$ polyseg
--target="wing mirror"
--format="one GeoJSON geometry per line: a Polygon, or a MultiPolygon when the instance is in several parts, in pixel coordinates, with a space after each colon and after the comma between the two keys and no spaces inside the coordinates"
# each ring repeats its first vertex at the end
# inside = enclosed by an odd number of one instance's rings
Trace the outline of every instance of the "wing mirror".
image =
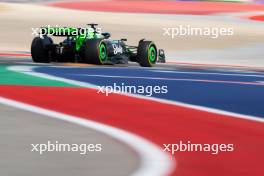
{"type": "Polygon", "coordinates": [[[111,34],[107,32],[101,34],[107,39],[110,38],[111,34]]]}

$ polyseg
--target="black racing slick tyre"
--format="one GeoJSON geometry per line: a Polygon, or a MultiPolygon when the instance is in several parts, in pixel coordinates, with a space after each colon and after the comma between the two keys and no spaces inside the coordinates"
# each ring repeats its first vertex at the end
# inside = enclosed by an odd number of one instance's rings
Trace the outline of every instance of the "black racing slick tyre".
{"type": "Polygon", "coordinates": [[[157,61],[157,48],[153,41],[140,41],[138,46],[137,53],[137,59],[139,64],[143,67],[151,67],[155,65],[157,61]]]}
{"type": "Polygon", "coordinates": [[[81,55],[84,62],[89,63],[101,65],[105,63],[107,63],[106,62],[108,58],[107,51],[107,47],[105,42],[101,39],[90,39],[86,41],[84,47],[83,46],[81,55]]]}
{"type": "Polygon", "coordinates": [[[46,46],[52,44],[53,42],[51,38],[46,36],[46,37],[41,38],[39,37],[35,37],[32,42],[31,47],[31,51],[32,59],[34,62],[41,63],[49,63],[50,61],[49,55],[49,51],[46,46]]]}

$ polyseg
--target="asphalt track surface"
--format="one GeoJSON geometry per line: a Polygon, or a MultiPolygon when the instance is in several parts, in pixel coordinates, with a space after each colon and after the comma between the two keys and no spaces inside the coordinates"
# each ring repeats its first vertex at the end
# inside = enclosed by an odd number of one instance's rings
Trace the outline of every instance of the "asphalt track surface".
{"type": "Polygon", "coordinates": [[[49,117],[7,106],[0,105],[1,117],[0,115],[1,123],[1,157],[0,164],[1,168],[0,173],[2,175],[19,175],[23,176],[32,175],[39,175],[43,176],[48,174],[53,175],[66,175],[70,176],[75,175],[92,175],[117,176],[130,175],[135,168],[130,166],[137,166],[137,162],[138,158],[134,155],[134,152],[127,147],[107,136],[84,127],[80,127],[74,124],[55,119],[48,118],[49,117]],[[46,153],[41,155],[37,152],[31,152],[32,148],[31,144],[43,143],[44,142],[51,141],[54,145],[57,140],[59,143],[82,144],[94,144],[99,143],[103,145],[103,152],[89,152],[85,155],[81,155],[76,152],[62,152],[46,153]],[[101,167],[105,169],[93,169],[101,167]],[[126,158],[123,157],[125,154],[126,158]]]}
{"type": "MultiPolygon", "coordinates": [[[[4,5],[1,20],[5,19],[6,27],[1,26],[1,30],[11,33],[15,31],[12,27],[20,25],[22,29],[10,38],[18,42],[11,42],[2,33],[1,49],[9,52],[0,53],[0,72],[3,76],[0,81],[1,111],[1,129],[4,129],[2,140],[1,156],[7,156],[7,161],[1,160],[1,175],[32,175],[41,170],[41,174],[45,175],[51,171],[59,175],[131,175],[138,171],[156,170],[156,174],[138,174],[142,175],[170,175],[201,175],[205,176],[214,175],[263,175],[262,165],[263,161],[263,142],[264,130],[263,121],[264,115],[263,96],[264,86],[263,57],[261,46],[263,41],[262,24],[231,18],[227,25],[234,25],[238,31],[238,35],[231,39],[224,39],[219,42],[204,40],[202,44],[200,39],[194,38],[183,40],[181,46],[177,45],[179,41],[162,40],[160,36],[155,34],[160,31],[155,28],[162,21],[165,16],[155,16],[153,23],[148,20],[154,17],[144,15],[132,28],[126,21],[119,20],[123,30],[130,30],[132,40],[143,34],[152,37],[160,43],[170,55],[169,64],[159,65],[155,68],[141,68],[133,64],[123,67],[100,67],[88,65],[72,64],[33,64],[27,52],[10,52],[16,50],[22,50],[29,45],[31,37],[25,35],[32,23],[40,26],[41,22],[36,20],[32,15],[36,10],[40,12],[46,10],[51,14],[61,13],[63,17],[48,19],[45,14],[37,13],[42,22],[51,22],[55,25],[57,21],[69,22],[66,17],[79,18],[73,24],[79,24],[85,21],[81,16],[91,16],[86,19],[97,19],[119,35],[123,34],[114,24],[113,19],[117,19],[117,15],[110,13],[107,20],[104,13],[95,13],[72,11],[46,7],[27,5],[4,5]],[[57,139],[71,143],[102,143],[105,147],[104,152],[91,154],[87,157],[82,157],[78,154],[69,153],[65,154],[50,154],[42,156],[29,152],[31,143],[40,143],[57,139]],[[224,152],[214,155],[207,152],[177,152],[171,159],[171,155],[162,151],[163,144],[177,143],[181,140],[196,143],[233,143],[235,147],[235,152],[224,152]],[[109,86],[115,83],[135,86],[164,85],[168,86],[168,94],[154,94],[150,97],[146,96],[115,94],[107,95],[97,92],[96,86],[109,86]],[[149,25],[153,27],[148,34],[142,33],[145,29],[140,27],[149,25]],[[64,122],[66,118],[73,119],[80,119],[75,124],[64,122]],[[183,48],[187,50],[188,54],[182,53],[178,55],[173,54],[183,48]],[[111,133],[112,129],[121,129],[119,137],[116,133],[111,133]],[[108,125],[99,131],[97,123],[108,125]],[[82,127],[82,124],[90,122],[90,126],[82,127]],[[232,47],[236,48],[236,54],[232,54],[232,47]],[[126,135],[124,131],[129,133],[126,139],[121,137],[126,135]],[[8,7],[18,10],[9,12],[8,7]],[[206,54],[198,56],[201,50],[206,54]],[[236,63],[236,66],[225,66],[236,63]],[[209,66],[202,63],[215,64],[209,66]],[[190,60],[197,64],[191,65],[190,60]],[[24,164],[20,165],[23,157],[24,164]],[[23,108],[30,111],[19,110],[23,108]],[[10,31],[5,28],[10,26],[10,31]],[[14,153],[10,158],[9,153],[14,153]],[[131,32],[137,28],[137,32],[131,32]],[[187,60],[187,64],[182,62],[187,60]],[[57,115],[53,113],[62,113],[57,115]]],[[[193,24],[199,19],[207,24],[216,24],[221,26],[223,19],[230,18],[223,14],[223,16],[166,16],[169,23],[182,18],[182,21],[170,24],[176,25],[185,20],[193,24]]],[[[136,19],[130,14],[123,14],[131,20],[136,19]]]]}

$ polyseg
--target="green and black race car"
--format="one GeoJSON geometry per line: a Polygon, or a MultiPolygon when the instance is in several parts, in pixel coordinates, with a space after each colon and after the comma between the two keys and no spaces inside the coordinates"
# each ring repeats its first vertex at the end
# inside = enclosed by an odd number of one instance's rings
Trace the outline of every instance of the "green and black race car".
{"type": "Polygon", "coordinates": [[[165,55],[163,50],[161,49],[158,50],[156,46],[153,41],[140,40],[138,46],[130,46],[125,43],[127,39],[113,40],[110,39],[110,33],[102,33],[97,30],[100,28],[96,28],[97,24],[88,24],[87,28],[58,27],[44,27],[40,28],[40,35],[34,38],[32,42],[31,49],[32,58],[34,62],[42,63],[57,62],[77,62],[81,63],[104,64],[127,64],[128,61],[137,62],[144,67],[150,67],[154,65],[158,62],[165,63],[165,55]],[[65,40],[58,44],[53,43],[53,40],[49,37],[50,35],[55,36],[63,36],[67,38],[65,40]]]}

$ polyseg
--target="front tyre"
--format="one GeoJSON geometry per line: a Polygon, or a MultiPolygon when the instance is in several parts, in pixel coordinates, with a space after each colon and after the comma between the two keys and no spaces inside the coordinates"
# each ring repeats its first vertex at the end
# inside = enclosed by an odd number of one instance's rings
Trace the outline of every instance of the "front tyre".
{"type": "Polygon", "coordinates": [[[105,64],[108,58],[107,49],[106,43],[101,39],[90,39],[88,40],[87,40],[83,49],[83,54],[80,54],[83,56],[83,60],[87,63],[97,64],[100,65],[105,64]]]}
{"type": "Polygon", "coordinates": [[[49,51],[46,46],[52,44],[53,42],[51,38],[46,36],[46,37],[43,38],[37,37],[34,38],[31,45],[31,53],[33,62],[42,63],[49,63],[50,61],[49,55],[49,51]]]}
{"type": "Polygon", "coordinates": [[[137,55],[138,63],[143,67],[151,67],[155,65],[157,61],[157,48],[155,44],[151,41],[140,41],[138,46],[137,55]]]}

